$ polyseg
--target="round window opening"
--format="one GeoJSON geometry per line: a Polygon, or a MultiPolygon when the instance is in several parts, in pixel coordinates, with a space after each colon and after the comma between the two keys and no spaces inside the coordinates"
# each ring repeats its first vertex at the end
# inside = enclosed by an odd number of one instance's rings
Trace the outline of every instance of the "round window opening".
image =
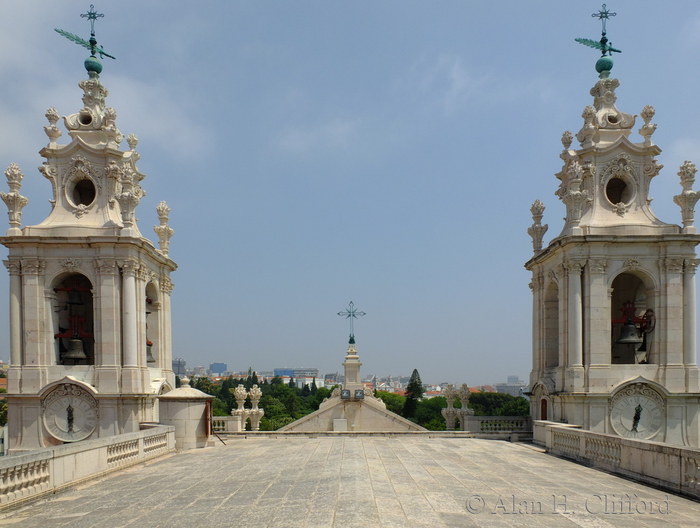
{"type": "Polygon", "coordinates": [[[619,203],[623,203],[627,204],[631,200],[632,190],[623,179],[615,177],[610,179],[606,186],[606,196],[610,202],[614,205],[619,203]]]}
{"type": "Polygon", "coordinates": [[[93,203],[96,195],[96,190],[92,181],[88,179],[82,179],[75,184],[72,194],[72,200],[77,205],[81,205],[88,206],[93,203]]]}

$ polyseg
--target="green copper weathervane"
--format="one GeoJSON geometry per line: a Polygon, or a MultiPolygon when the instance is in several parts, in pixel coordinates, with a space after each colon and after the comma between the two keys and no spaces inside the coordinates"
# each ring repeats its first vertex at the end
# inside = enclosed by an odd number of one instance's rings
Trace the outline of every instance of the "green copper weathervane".
{"type": "Polygon", "coordinates": [[[103,48],[98,46],[95,36],[94,24],[97,18],[102,18],[105,14],[99,14],[94,10],[94,5],[90,5],[90,9],[87,14],[80,14],[81,18],[86,18],[90,21],[91,27],[91,36],[88,42],[76,35],[60,29],[55,29],[55,31],[72,41],[90,50],[91,56],[85,60],[85,67],[91,78],[98,75],[102,70],[102,65],[95,55],[99,54],[101,58],[108,57],[114,59],[116,58],[105,52],[103,48]]]}
{"type": "Polygon", "coordinates": [[[601,19],[602,25],[602,36],[599,42],[590,39],[580,38],[576,38],[575,41],[587,46],[600,50],[603,54],[596,64],[596,69],[602,78],[607,78],[611,69],[612,69],[613,63],[611,56],[613,52],[621,53],[621,50],[613,48],[606,36],[606,21],[611,17],[616,15],[616,13],[611,13],[607,8],[605,3],[600,11],[591,15],[592,17],[601,19]]]}
{"type": "Polygon", "coordinates": [[[344,316],[350,319],[350,335],[349,344],[355,344],[353,325],[353,319],[358,318],[358,316],[363,316],[367,314],[364,312],[359,312],[354,308],[354,304],[351,300],[348,310],[342,312],[338,312],[338,316],[344,316]]]}

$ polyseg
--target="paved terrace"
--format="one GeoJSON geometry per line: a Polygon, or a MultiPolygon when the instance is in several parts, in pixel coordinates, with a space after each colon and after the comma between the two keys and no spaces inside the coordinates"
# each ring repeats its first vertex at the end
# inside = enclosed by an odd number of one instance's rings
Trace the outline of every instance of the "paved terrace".
{"type": "Polygon", "coordinates": [[[700,503],[550,456],[533,446],[492,440],[397,436],[393,437],[244,438],[227,440],[229,445],[177,454],[116,473],[0,515],[0,525],[22,528],[205,527],[234,526],[257,527],[469,527],[473,526],[576,527],[597,528],[670,526],[696,528],[700,523],[700,503]]]}

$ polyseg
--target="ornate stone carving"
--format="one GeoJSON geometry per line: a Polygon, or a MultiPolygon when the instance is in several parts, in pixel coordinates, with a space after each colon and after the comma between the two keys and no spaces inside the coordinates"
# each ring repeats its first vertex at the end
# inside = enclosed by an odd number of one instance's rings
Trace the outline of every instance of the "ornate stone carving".
{"type": "Polygon", "coordinates": [[[96,414],[98,413],[98,407],[97,403],[94,399],[93,395],[89,393],[81,387],[77,385],[67,383],[63,383],[54,388],[46,397],[42,399],[41,404],[42,410],[46,409],[53,401],[64,396],[74,396],[80,398],[84,401],[92,406],[96,414]]]}
{"type": "Polygon", "coordinates": [[[171,293],[174,287],[174,285],[171,280],[168,276],[162,275],[160,278],[159,285],[160,287],[160,291],[164,293],[169,294],[171,293]]]}
{"type": "Polygon", "coordinates": [[[21,261],[22,263],[21,267],[24,275],[38,275],[44,272],[45,266],[45,261],[34,259],[21,261]]]}
{"type": "Polygon", "coordinates": [[[73,259],[65,259],[60,262],[61,268],[67,272],[76,272],[81,268],[82,264],[81,260],[73,259]]]}
{"type": "Polygon", "coordinates": [[[543,216],[543,212],[545,208],[544,204],[540,200],[536,200],[533,204],[530,210],[532,214],[533,224],[527,231],[532,238],[534,252],[537,253],[542,250],[542,240],[544,235],[548,229],[548,224],[541,225],[541,221],[543,216]]]}
{"type": "Polygon", "coordinates": [[[697,268],[700,263],[700,259],[685,259],[684,264],[684,266],[685,272],[691,274],[695,274],[697,268]]]}
{"type": "Polygon", "coordinates": [[[10,275],[20,275],[21,273],[21,263],[18,261],[3,261],[3,263],[7,269],[10,275]]]}
{"type": "Polygon", "coordinates": [[[59,116],[56,109],[54,107],[50,107],[47,111],[45,115],[50,124],[48,126],[44,126],[45,133],[46,133],[50,140],[49,147],[55,147],[56,141],[63,134],[60,130],[56,125],[59,119],[59,116]]]}
{"type": "MultiPolygon", "coordinates": [[[[72,185],[82,180],[89,180],[95,187],[97,194],[101,193],[101,187],[100,180],[97,176],[97,173],[88,160],[82,156],[77,155],[71,161],[71,165],[62,181],[61,189],[64,193],[67,185],[72,185]]],[[[95,206],[96,199],[89,205],[73,203],[70,197],[67,201],[69,208],[76,217],[80,218],[95,206]]]]}
{"type": "Polygon", "coordinates": [[[592,200],[589,196],[587,190],[581,190],[583,179],[583,173],[581,165],[577,161],[573,161],[569,165],[566,172],[566,192],[561,186],[557,193],[561,200],[566,204],[567,212],[567,222],[572,229],[579,227],[580,222],[585,206],[591,204],[592,200]]]}
{"type": "Polygon", "coordinates": [[[140,268],[140,264],[135,260],[126,260],[122,263],[121,267],[123,275],[130,275],[136,277],[140,268]]]}
{"type": "Polygon", "coordinates": [[[573,141],[573,136],[571,132],[567,130],[562,135],[561,141],[563,146],[566,151],[570,148],[573,141]]]}
{"type": "Polygon", "coordinates": [[[5,172],[10,190],[9,193],[0,192],[0,198],[4,201],[8,208],[8,212],[10,228],[7,232],[7,236],[21,235],[21,223],[22,209],[28,204],[28,199],[20,194],[21,183],[24,176],[16,163],[12,163],[5,172]]]}
{"type": "Polygon", "coordinates": [[[694,219],[694,211],[696,202],[700,199],[700,191],[693,191],[692,186],[695,180],[695,175],[697,172],[695,165],[687,160],[681,167],[678,173],[683,191],[680,194],[673,197],[674,201],[681,209],[683,227],[688,228],[692,226],[694,219]]]}
{"type": "Polygon", "coordinates": [[[648,146],[651,145],[651,137],[655,131],[658,125],[650,123],[655,114],[655,109],[650,105],[645,106],[640,114],[644,121],[644,125],[638,131],[641,136],[644,137],[644,145],[648,146]]]}
{"type": "Polygon", "coordinates": [[[109,107],[105,109],[104,114],[103,130],[108,139],[107,147],[112,148],[117,148],[123,139],[123,134],[117,129],[116,124],[117,113],[114,108],[109,107]]]}
{"type": "Polygon", "coordinates": [[[682,273],[683,269],[684,260],[679,258],[668,258],[664,259],[661,259],[660,263],[662,268],[667,272],[676,273],[682,273]]]}
{"type": "Polygon", "coordinates": [[[581,260],[571,259],[573,260],[568,260],[564,262],[564,266],[567,271],[571,274],[580,274],[585,264],[585,260],[581,260]]]}
{"type": "Polygon", "coordinates": [[[132,133],[130,134],[129,134],[127,138],[127,142],[129,146],[131,151],[134,151],[138,143],[138,139],[136,135],[132,133]]]}
{"type": "Polygon", "coordinates": [[[116,260],[111,260],[99,259],[94,262],[94,266],[96,270],[99,275],[117,275],[119,271],[119,268],[116,260]]]}
{"type": "Polygon", "coordinates": [[[631,157],[623,152],[617,156],[606,165],[602,172],[600,183],[603,193],[608,183],[611,178],[616,177],[621,179],[626,182],[639,184],[639,178],[637,172],[634,167],[631,157]]]}
{"type": "Polygon", "coordinates": [[[161,253],[168,256],[169,248],[169,241],[175,232],[168,224],[170,210],[165,201],[161,201],[156,208],[157,214],[160,222],[160,226],[154,226],[154,230],[159,238],[159,245],[161,253]]]}
{"type": "Polygon", "coordinates": [[[121,185],[121,192],[115,196],[121,208],[121,212],[123,225],[123,234],[127,236],[134,234],[133,229],[135,225],[135,210],[141,199],[146,194],[140,186],[140,182],[143,178],[140,174],[128,167],[125,167],[120,181],[121,185]]]}
{"type": "Polygon", "coordinates": [[[640,269],[642,267],[641,263],[639,259],[635,257],[633,257],[628,259],[623,263],[623,267],[628,270],[633,271],[640,269]]]}
{"type": "Polygon", "coordinates": [[[579,141],[582,148],[586,148],[593,145],[593,138],[597,130],[593,124],[596,114],[595,108],[592,106],[586,106],[582,114],[582,118],[584,119],[584,124],[581,130],[576,135],[577,140],[579,141]]]}
{"type": "Polygon", "coordinates": [[[588,259],[587,264],[588,270],[592,273],[601,274],[605,273],[608,264],[608,260],[604,258],[597,258],[593,259],[588,259]]]}

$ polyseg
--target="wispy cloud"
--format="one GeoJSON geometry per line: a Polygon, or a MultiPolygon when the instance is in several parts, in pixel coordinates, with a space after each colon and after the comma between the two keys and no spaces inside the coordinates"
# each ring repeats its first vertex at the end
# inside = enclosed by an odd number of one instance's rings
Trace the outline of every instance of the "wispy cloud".
{"type": "Polygon", "coordinates": [[[318,149],[344,149],[349,147],[357,133],[361,120],[343,120],[338,118],[325,123],[316,125],[291,127],[280,136],[279,145],[284,150],[300,153],[318,149]]]}

